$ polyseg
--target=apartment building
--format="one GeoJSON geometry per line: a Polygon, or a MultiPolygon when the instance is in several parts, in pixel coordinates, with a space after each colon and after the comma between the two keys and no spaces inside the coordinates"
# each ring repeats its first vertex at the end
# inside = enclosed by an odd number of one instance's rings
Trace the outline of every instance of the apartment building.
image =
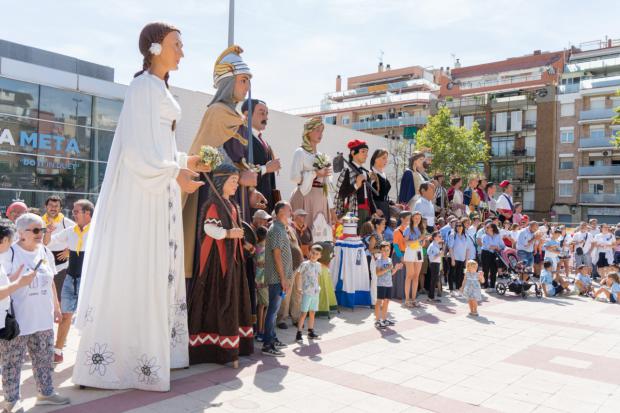
{"type": "Polygon", "coordinates": [[[514,200],[522,203],[526,212],[534,217],[548,216],[553,202],[555,168],[551,160],[555,158],[556,108],[555,90],[564,66],[566,52],[535,52],[531,54],[473,66],[461,66],[459,61],[453,69],[443,71],[440,80],[440,100],[438,106],[446,105],[453,113],[453,123],[470,128],[475,120],[484,132],[491,148],[491,157],[484,169],[489,180],[497,182],[507,179],[514,183],[514,200]]]}
{"type": "Polygon", "coordinates": [[[553,209],[561,219],[577,221],[596,217],[600,222],[616,223],[620,221],[620,151],[611,144],[611,137],[620,130],[620,125],[612,125],[612,118],[615,114],[614,108],[620,106],[620,97],[617,93],[620,88],[620,40],[608,40],[601,42],[589,42],[572,49],[561,77],[557,98],[559,103],[557,111],[559,133],[556,137],[558,157],[554,160],[558,185],[555,190],[555,201],[553,209]]]}
{"type": "Polygon", "coordinates": [[[321,115],[327,124],[337,125],[393,139],[413,138],[426,123],[432,106],[436,100],[439,90],[434,71],[417,66],[396,69],[392,69],[389,64],[385,66],[381,62],[376,72],[347,78],[346,90],[342,88],[343,79],[339,74],[336,79],[335,91],[326,94],[320,105],[288,110],[287,113],[308,117],[321,115]]]}

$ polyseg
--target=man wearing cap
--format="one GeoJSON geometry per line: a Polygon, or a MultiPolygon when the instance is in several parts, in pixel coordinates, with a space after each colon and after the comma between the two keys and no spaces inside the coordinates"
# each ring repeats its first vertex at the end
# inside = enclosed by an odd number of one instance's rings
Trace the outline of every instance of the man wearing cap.
{"type": "Polygon", "coordinates": [[[298,209],[294,211],[293,218],[292,226],[296,233],[302,252],[305,259],[309,259],[309,254],[310,248],[313,242],[312,232],[306,224],[306,216],[308,215],[306,211],[302,209],[298,209]]]}
{"type": "Polygon", "coordinates": [[[500,214],[500,221],[503,222],[507,220],[511,221],[514,210],[514,205],[512,196],[513,190],[513,185],[507,180],[503,180],[499,186],[504,190],[497,200],[496,205],[497,212],[500,214]]]}
{"type": "Polygon", "coordinates": [[[352,140],[348,143],[349,155],[349,162],[345,166],[340,175],[337,181],[335,202],[337,216],[341,217],[348,213],[353,213],[358,219],[358,232],[361,227],[372,215],[376,210],[368,181],[368,170],[363,166],[367,159],[368,153],[368,145],[364,140],[352,140]]]}
{"type": "Polygon", "coordinates": [[[255,211],[252,218],[252,226],[255,231],[260,227],[262,226],[266,228],[270,227],[269,226],[269,221],[273,218],[264,210],[260,209],[255,211]]]}
{"type": "MultiPolygon", "coordinates": [[[[249,108],[251,102],[252,114],[252,141],[253,163],[259,168],[258,175],[258,183],[256,189],[267,199],[267,210],[272,211],[275,204],[281,198],[279,192],[276,188],[276,174],[281,168],[280,158],[276,158],[271,147],[267,142],[264,136],[264,132],[268,121],[268,108],[265,102],[261,100],[255,99],[250,100],[246,99],[240,108],[243,114],[247,119],[249,108]]],[[[246,126],[244,124],[240,129],[239,134],[246,138],[248,134],[246,126]]],[[[249,160],[249,145],[245,145],[244,157],[249,160]]],[[[223,145],[226,149],[227,144],[223,145]]]]}
{"type": "MultiPolygon", "coordinates": [[[[251,73],[249,68],[241,58],[242,49],[238,46],[230,46],[216,60],[213,74],[214,86],[217,90],[204,115],[199,129],[189,150],[189,154],[198,154],[202,146],[207,145],[218,148],[225,158],[225,162],[232,163],[239,161],[244,157],[244,147],[247,143],[246,139],[238,133],[240,127],[244,122],[244,118],[236,109],[236,105],[244,99],[250,88],[251,73]],[[227,150],[223,146],[230,141],[237,144],[227,150]],[[231,155],[237,158],[231,160],[231,155]]],[[[197,252],[196,245],[203,238],[202,223],[204,217],[200,216],[210,191],[209,185],[205,185],[192,194],[183,194],[183,216],[185,251],[185,271],[186,277],[193,277],[195,264],[199,259],[197,252]]],[[[243,193],[242,201],[246,205],[240,205],[244,220],[249,221],[249,208],[259,206],[264,198],[258,191],[238,191],[243,193]]],[[[242,170],[239,180],[239,184],[248,188],[255,187],[257,183],[257,173],[238,163],[242,170]]],[[[206,181],[203,175],[202,179],[206,181]]]]}

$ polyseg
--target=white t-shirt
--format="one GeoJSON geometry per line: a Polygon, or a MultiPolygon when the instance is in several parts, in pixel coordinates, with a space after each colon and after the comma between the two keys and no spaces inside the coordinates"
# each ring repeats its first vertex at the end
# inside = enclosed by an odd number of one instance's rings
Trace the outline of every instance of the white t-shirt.
{"type": "MultiPolygon", "coordinates": [[[[7,312],[10,307],[10,296],[0,300],[0,329],[5,328],[5,320],[7,312]]],[[[9,284],[9,280],[7,275],[2,265],[0,265],[0,287],[2,287],[9,284]]]]}
{"type": "MultiPolygon", "coordinates": [[[[24,267],[21,274],[29,274],[41,259],[44,259],[31,284],[14,292],[12,296],[15,315],[20,327],[20,335],[23,336],[52,329],[54,322],[54,297],[53,284],[56,271],[53,254],[42,245],[33,252],[27,251],[15,244],[12,246],[14,254],[8,273],[14,273],[23,263],[24,267]]],[[[7,253],[11,254],[10,249],[7,253]]]]}
{"type": "Polygon", "coordinates": [[[427,219],[427,226],[434,227],[435,223],[435,215],[434,206],[432,202],[422,197],[416,201],[414,209],[415,211],[419,211],[423,217],[427,219]]]}

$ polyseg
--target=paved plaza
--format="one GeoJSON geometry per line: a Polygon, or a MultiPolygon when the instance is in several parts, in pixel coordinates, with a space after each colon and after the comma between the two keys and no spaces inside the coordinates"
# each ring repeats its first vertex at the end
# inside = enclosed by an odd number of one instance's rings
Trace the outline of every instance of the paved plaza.
{"type": "Polygon", "coordinates": [[[285,350],[286,357],[277,359],[264,357],[257,350],[252,358],[243,359],[239,370],[216,365],[201,365],[173,372],[172,391],[165,393],[126,391],[78,390],[70,380],[78,337],[72,332],[65,354],[65,362],[56,367],[55,382],[61,394],[71,397],[73,405],[54,408],[34,408],[34,385],[29,368],[24,372],[22,390],[28,412],[92,413],[209,412],[472,412],[476,411],[535,412],[620,412],[620,306],[575,296],[547,299],[488,296],[479,309],[480,318],[469,318],[466,302],[444,296],[443,303],[411,310],[402,308],[396,301],[391,304],[391,312],[398,321],[395,327],[382,331],[374,329],[374,317],[369,309],[343,310],[330,320],[321,319],[315,329],[324,336],[316,343],[300,345],[294,342],[295,329],[278,330],[279,338],[290,346],[285,350]]]}

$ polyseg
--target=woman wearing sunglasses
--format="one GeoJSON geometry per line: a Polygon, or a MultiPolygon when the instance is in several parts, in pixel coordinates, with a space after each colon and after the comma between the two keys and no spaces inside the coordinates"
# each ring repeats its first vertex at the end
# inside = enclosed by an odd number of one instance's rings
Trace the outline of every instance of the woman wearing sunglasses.
{"type": "Polygon", "coordinates": [[[52,381],[54,345],[53,323],[60,320],[61,314],[54,282],[56,271],[53,254],[42,243],[46,228],[42,218],[32,213],[26,213],[16,220],[18,239],[7,252],[5,267],[8,273],[13,273],[22,267],[25,274],[35,271],[35,275],[32,281],[27,287],[17,290],[11,294],[15,317],[20,327],[20,335],[10,341],[0,340],[0,357],[3,376],[2,385],[5,401],[13,411],[19,411],[16,407],[20,402],[20,377],[26,351],[28,351],[32,359],[33,373],[38,393],[36,405],[55,405],[68,404],[70,400],[55,393],[52,381]]]}

